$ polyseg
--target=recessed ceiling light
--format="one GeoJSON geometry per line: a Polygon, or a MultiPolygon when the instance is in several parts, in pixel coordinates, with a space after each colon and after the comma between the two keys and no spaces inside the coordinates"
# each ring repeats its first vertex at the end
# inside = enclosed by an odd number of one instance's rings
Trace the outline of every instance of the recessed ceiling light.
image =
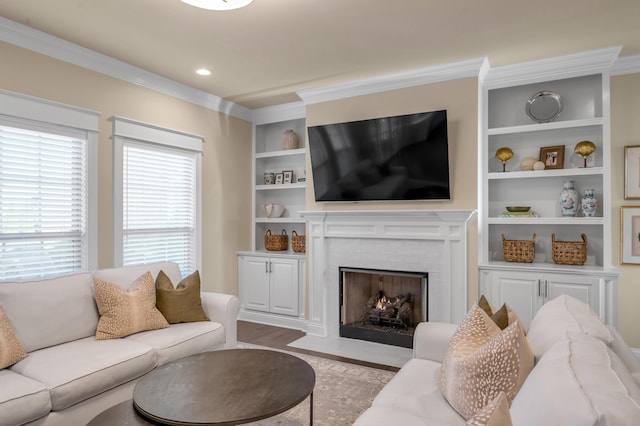
{"type": "Polygon", "coordinates": [[[203,68],[201,68],[196,70],[196,73],[201,76],[207,76],[211,75],[211,71],[210,70],[203,68]]]}
{"type": "Polygon", "coordinates": [[[180,0],[183,2],[193,6],[205,9],[212,10],[229,10],[241,8],[246,6],[253,2],[253,0],[180,0]]]}

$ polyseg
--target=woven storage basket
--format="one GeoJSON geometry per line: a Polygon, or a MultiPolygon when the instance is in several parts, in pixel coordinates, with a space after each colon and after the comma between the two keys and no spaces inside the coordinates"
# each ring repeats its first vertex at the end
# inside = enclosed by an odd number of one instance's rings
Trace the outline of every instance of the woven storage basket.
{"type": "Polygon", "coordinates": [[[271,251],[282,251],[288,249],[288,237],[285,230],[282,231],[282,234],[277,235],[272,234],[270,229],[268,229],[265,234],[264,240],[265,249],[271,251]]]}
{"type": "Polygon", "coordinates": [[[506,240],[503,233],[502,235],[503,247],[503,254],[504,258],[507,262],[511,262],[532,263],[535,257],[535,246],[536,234],[533,234],[533,240],[506,240]]]}
{"type": "Polygon", "coordinates": [[[299,235],[295,232],[297,231],[292,231],[292,248],[294,252],[303,253],[305,253],[306,249],[306,236],[304,235],[299,235]]]}
{"type": "Polygon", "coordinates": [[[588,241],[586,236],[583,232],[581,235],[582,241],[555,241],[555,234],[552,234],[552,259],[556,264],[577,265],[582,265],[586,262],[587,246],[588,241]]]}

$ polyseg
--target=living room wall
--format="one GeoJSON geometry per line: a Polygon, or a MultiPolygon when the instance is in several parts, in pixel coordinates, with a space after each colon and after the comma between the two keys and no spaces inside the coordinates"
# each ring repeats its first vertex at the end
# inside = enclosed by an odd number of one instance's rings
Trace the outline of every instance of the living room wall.
{"type": "MultiPolygon", "coordinates": [[[[306,124],[310,126],[339,122],[446,109],[448,122],[451,200],[447,201],[335,203],[315,203],[312,176],[307,183],[307,197],[306,206],[308,210],[408,210],[433,209],[450,210],[455,209],[476,210],[478,202],[477,198],[478,78],[461,79],[390,91],[307,105],[306,110],[306,124]]],[[[477,298],[477,214],[468,223],[468,302],[473,303],[477,298]]],[[[307,157],[307,171],[312,169],[307,157]]]]}
{"type": "MultiPolygon", "coordinates": [[[[8,44],[0,42],[0,55],[2,62],[0,69],[0,88],[100,112],[99,127],[99,254],[99,268],[113,267],[112,142],[112,125],[110,118],[115,115],[204,137],[202,187],[202,259],[201,276],[204,290],[237,294],[237,282],[236,251],[250,247],[251,235],[249,224],[251,220],[251,182],[250,175],[252,126],[249,122],[126,82],[8,44]]],[[[159,173],[171,172],[159,169],[159,173]]]]}

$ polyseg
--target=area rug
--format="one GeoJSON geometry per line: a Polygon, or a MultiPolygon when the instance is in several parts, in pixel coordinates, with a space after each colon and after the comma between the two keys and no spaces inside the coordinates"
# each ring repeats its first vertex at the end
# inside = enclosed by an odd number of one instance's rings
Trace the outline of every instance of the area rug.
{"type": "MultiPolygon", "coordinates": [[[[304,354],[282,351],[298,357],[309,363],[316,373],[316,382],[313,395],[314,405],[314,425],[323,425],[332,426],[351,425],[365,410],[371,406],[373,399],[387,382],[394,376],[394,372],[326,359],[304,354]]],[[[279,415],[249,424],[255,426],[269,426],[273,425],[296,426],[309,424],[309,400],[307,399],[297,406],[286,412],[279,415]]],[[[254,348],[271,349],[248,344],[240,343],[239,348],[254,348]]]]}

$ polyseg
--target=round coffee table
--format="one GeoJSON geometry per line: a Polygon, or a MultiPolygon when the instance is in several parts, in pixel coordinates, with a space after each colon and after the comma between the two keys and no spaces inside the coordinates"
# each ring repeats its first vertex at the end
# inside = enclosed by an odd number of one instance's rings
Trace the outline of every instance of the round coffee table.
{"type": "MultiPolygon", "coordinates": [[[[133,404],[137,412],[153,422],[168,425],[231,425],[252,422],[273,416],[292,408],[310,396],[310,417],[312,425],[313,413],[313,390],[315,383],[315,373],[311,366],[300,358],[281,352],[256,349],[234,349],[209,352],[187,357],[162,366],[143,377],[134,387],[133,404]]],[[[131,409],[118,411],[133,414],[131,409]]]]}

